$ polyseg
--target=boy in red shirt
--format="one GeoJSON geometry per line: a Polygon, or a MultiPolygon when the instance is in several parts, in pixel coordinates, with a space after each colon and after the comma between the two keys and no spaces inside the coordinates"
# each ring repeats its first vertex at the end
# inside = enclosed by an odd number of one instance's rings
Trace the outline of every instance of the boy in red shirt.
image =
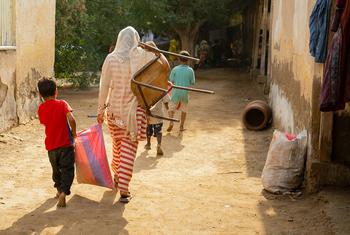
{"type": "Polygon", "coordinates": [[[74,177],[74,147],[73,145],[76,134],[76,123],[72,113],[72,109],[66,101],[56,99],[58,94],[56,82],[50,78],[43,78],[38,81],[38,88],[40,95],[45,101],[39,106],[38,111],[39,120],[45,127],[45,133],[46,135],[45,144],[53,171],[52,178],[54,182],[54,187],[57,188],[57,192],[56,196],[58,199],[57,207],[66,207],[66,195],[70,195],[70,190],[74,177]]]}

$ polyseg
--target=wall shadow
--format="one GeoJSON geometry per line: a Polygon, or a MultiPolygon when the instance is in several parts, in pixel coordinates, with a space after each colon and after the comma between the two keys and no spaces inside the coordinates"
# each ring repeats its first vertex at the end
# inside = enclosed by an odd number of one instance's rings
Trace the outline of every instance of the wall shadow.
{"type": "Polygon", "coordinates": [[[260,178],[264,167],[268,151],[272,136],[273,128],[271,127],[261,131],[250,131],[243,127],[242,131],[244,142],[244,152],[247,168],[247,176],[252,177],[260,178]]]}

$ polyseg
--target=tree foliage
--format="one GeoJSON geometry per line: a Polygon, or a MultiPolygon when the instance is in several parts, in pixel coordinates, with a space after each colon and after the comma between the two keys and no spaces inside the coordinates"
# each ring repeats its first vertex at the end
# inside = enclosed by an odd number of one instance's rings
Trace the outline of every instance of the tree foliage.
{"type": "Polygon", "coordinates": [[[85,87],[89,85],[89,81],[84,75],[87,69],[89,63],[88,59],[90,55],[87,49],[87,44],[85,35],[88,30],[88,16],[86,12],[85,1],[83,0],[58,0],[56,7],[56,30],[55,71],[56,78],[64,78],[73,83],[74,86],[85,87]]]}
{"type": "MultiPolygon", "coordinates": [[[[87,12],[89,16],[89,31],[88,33],[90,44],[93,45],[98,55],[104,57],[106,53],[111,45],[116,43],[117,36],[119,31],[124,25],[124,19],[121,14],[120,10],[120,6],[116,0],[95,0],[93,1],[86,1],[87,12]]],[[[97,61],[101,61],[101,57],[100,59],[97,61]]],[[[97,63],[100,65],[102,63],[97,63]]]]}
{"type": "Polygon", "coordinates": [[[139,31],[150,29],[154,32],[161,34],[173,35],[177,34],[181,38],[182,47],[190,51],[193,51],[195,40],[198,34],[199,28],[205,24],[216,26],[224,25],[229,19],[233,11],[238,11],[252,0],[136,0],[56,0],[56,58],[55,69],[56,77],[69,79],[74,85],[82,87],[88,86],[92,78],[90,75],[99,70],[111,44],[115,43],[119,30],[128,25],[132,25],[139,31]]]}
{"type": "Polygon", "coordinates": [[[208,0],[141,0],[135,1],[121,0],[123,12],[130,22],[133,22],[141,28],[151,28],[152,30],[171,33],[176,33],[180,38],[182,43],[182,47],[187,47],[186,49],[192,51],[194,47],[194,41],[198,35],[199,28],[206,23],[216,26],[224,25],[228,21],[233,9],[233,7],[239,0],[222,0],[218,1],[208,0]]]}
{"type": "Polygon", "coordinates": [[[74,86],[83,88],[88,86],[96,78],[95,74],[100,68],[104,58],[108,52],[109,46],[116,41],[117,33],[121,28],[121,22],[123,22],[118,14],[118,2],[111,0],[96,0],[92,1],[80,0],[57,0],[56,5],[56,54],[55,73],[57,78],[63,78],[73,83],[74,86]]]}

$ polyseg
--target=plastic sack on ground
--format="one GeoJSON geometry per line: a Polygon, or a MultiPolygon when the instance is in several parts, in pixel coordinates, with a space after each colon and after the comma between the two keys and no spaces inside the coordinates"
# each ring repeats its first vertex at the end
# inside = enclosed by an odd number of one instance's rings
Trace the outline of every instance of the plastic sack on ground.
{"type": "Polygon", "coordinates": [[[97,124],[87,129],[80,131],[75,139],[75,150],[76,172],[77,183],[82,183],[96,185],[113,189],[113,184],[110,170],[107,158],[106,151],[104,143],[103,134],[101,125],[97,124]]]}
{"type": "Polygon", "coordinates": [[[274,193],[280,193],[293,191],[300,187],[303,181],[307,140],[307,130],[302,131],[299,135],[295,136],[275,130],[273,136],[269,149],[265,165],[262,174],[262,183],[265,190],[274,193]]]}

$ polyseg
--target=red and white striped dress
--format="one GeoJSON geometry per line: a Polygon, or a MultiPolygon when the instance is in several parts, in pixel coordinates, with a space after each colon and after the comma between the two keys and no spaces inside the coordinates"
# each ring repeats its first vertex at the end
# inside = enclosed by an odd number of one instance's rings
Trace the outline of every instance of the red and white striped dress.
{"type": "MultiPolygon", "coordinates": [[[[129,183],[132,177],[134,162],[136,156],[138,141],[132,141],[128,135],[126,135],[126,129],[121,128],[115,124],[115,120],[111,115],[107,115],[108,127],[112,138],[113,144],[113,157],[111,165],[112,170],[115,176],[115,181],[117,181],[119,190],[125,192],[129,192],[129,183]]],[[[138,108],[137,111],[138,138],[138,140],[142,140],[146,138],[146,130],[147,126],[146,119],[146,113],[142,108],[138,108]]]]}
{"type": "Polygon", "coordinates": [[[136,111],[137,131],[137,139],[133,140],[126,134],[128,114],[134,97],[130,87],[131,79],[131,67],[129,59],[122,61],[112,54],[109,54],[104,62],[100,82],[99,105],[99,113],[104,112],[106,107],[108,126],[113,142],[113,159],[111,165],[112,170],[115,176],[115,182],[117,179],[118,187],[121,192],[129,192],[129,183],[132,177],[134,162],[136,156],[138,141],[146,139],[146,134],[147,122],[145,110],[140,107],[138,107],[136,111]]]}

